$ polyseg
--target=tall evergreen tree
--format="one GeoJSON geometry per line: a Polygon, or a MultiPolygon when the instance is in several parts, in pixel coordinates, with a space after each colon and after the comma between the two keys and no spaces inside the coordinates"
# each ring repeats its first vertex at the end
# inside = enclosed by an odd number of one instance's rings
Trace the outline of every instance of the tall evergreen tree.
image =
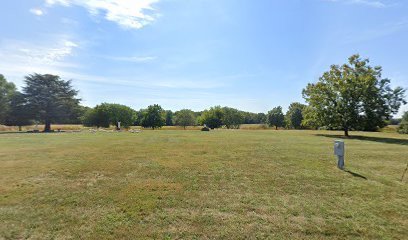
{"type": "Polygon", "coordinates": [[[79,105],[80,99],[76,98],[78,91],[71,86],[71,81],[62,80],[59,76],[47,74],[43,75],[39,74],[33,74],[25,77],[25,81],[26,85],[23,89],[23,93],[25,94],[27,101],[27,106],[30,110],[36,120],[43,122],[45,124],[44,131],[45,132],[51,131],[51,124],[73,116],[79,105]]]}
{"type": "Polygon", "coordinates": [[[32,115],[31,115],[29,110],[27,106],[27,102],[24,94],[21,93],[17,91],[12,95],[10,102],[10,109],[8,112],[6,119],[5,124],[9,126],[18,126],[20,131],[22,130],[22,126],[29,125],[31,124],[32,115]]]}

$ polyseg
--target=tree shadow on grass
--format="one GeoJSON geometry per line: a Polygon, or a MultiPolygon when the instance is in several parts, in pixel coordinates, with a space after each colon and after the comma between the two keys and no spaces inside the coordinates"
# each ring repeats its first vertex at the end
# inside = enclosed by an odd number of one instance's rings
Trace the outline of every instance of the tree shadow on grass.
{"type": "Polygon", "coordinates": [[[42,134],[57,133],[63,133],[66,131],[62,131],[58,132],[59,131],[45,132],[41,131],[37,132],[23,131],[19,132],[0,132],[0,135],[11,134],[42,134]]]}
{"type": "Polygon", "coordinates": [[[361,178],[365,180],[369,180],[364,176],[362,175],[351,171],[346,169],[347,170],[343,170],[346,172],[350,174],[355,177],[361,178]]]}
{"type": "Polygon", "coordinates": [[[388,138],[377,137],[367,136],[352,136],[346,137],[342,135],[338,135],[322,134],[315,134],[316,136],[320,136],[332,138],[347,139],[355,140],[370,141],[382,143],[392,144],[407,145],[408,145],[408,139],[388,138]]]}
{"type": "Polygon", "coordinates": [[[5,134],[27,134],[30,132],[0,132],[0,135],[5,134]]]}

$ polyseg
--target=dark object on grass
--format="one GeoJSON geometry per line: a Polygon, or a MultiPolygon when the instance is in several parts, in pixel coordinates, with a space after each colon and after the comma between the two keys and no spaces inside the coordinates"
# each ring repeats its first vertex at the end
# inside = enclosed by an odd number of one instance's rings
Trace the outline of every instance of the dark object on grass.
{"type": "Polygon", "coordinates": [[[401,181],[402,182],[404,178],[406,171],[407,173],[408,167],[408,162],[405,170],[402,176],[401,181]]]}
{"type": "Polygon", "coordinates": [[[203,131],[209,131],[211,130],[207,127],[204,127],[200,130],[203,131]]]}

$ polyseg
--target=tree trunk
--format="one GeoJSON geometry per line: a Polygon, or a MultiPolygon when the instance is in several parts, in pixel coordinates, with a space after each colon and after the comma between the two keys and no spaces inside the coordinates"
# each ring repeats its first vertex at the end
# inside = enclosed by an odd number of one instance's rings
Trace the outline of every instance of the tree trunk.
{"type": "Polygon", "coordinates": [[[278,130],[278,126],[275,126],[275,129],[278,130]]]}
{"type": "Polygon", "coordinates": [[[51,122],[48,120],[46,120],[45,123],[44,132],[51,132],[51,122]]]}
{"type": "Polygon", "coordinates": [[[348,129],[346,128],[345,127],[344,132],[345,136],[348,137],[349,135],[348,129]]]}
{"type": "Polygon", "coordinates": [[[19,131],[21,132],[22,130],[22,126],[18,126],[19,131]]]}

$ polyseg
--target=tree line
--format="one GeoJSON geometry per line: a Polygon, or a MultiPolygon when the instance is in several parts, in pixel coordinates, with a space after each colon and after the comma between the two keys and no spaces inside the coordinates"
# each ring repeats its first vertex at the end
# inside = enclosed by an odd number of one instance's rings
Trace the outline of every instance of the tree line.
{"type": "MultiPolygon", "coordinates": [[[[374,131],[387,125],[392,119],[392,115],[397,113],[402,104],[406,104],[405,95],[406,90],[400,87],[392,88],[389,79],[382,78],[382,68],[369,66],[369,59],[361,59],[359,55],[353,55],[348,59],[348,63],[341,65],[332,65],[329,71],[323,73],[317,82],[308,84],[302,93],[307,105],[296,102],[290,104],[287,112],[283,114],[282,107],[278,106],[266,113],[251,113],[228,107],[215,106],[200,112],[195,112],[189,109],[184,109],[174,112],[170,110],[165,110],[158,104],[149,106],[145,109],[135,110],[125,105],[109,103],[103,103],[92,108],[81,106],[77,90],[72,87],[71,81],[66,81],[55,75],[45,74],[32,74],[25,77],[25,84],[21,92],[17,90],[14,84],[6,80],[3,75],[0,75],[0,124],[15,126],[22,126],[37,123],[44,123],[44,132],[51,131],[51,123],[70,124],[82,124],[86,126],[101,127],[107,127],[114,125],[119,129],[119,122],[122,127],[139,126],[155,129],[175,125],[185,127],[195,125],[204,125],[212,129],[223,127],[230,129],[237,129],[242,124],[267,124],[272,127],[278,128],[301,129],[313,129],[322,128],[332,130],[343,130],[346,136],[351,130],[374,131]]],[[[400,126],[400,132],[405,134],[408,120],[406,112],[400,126]]]]}

